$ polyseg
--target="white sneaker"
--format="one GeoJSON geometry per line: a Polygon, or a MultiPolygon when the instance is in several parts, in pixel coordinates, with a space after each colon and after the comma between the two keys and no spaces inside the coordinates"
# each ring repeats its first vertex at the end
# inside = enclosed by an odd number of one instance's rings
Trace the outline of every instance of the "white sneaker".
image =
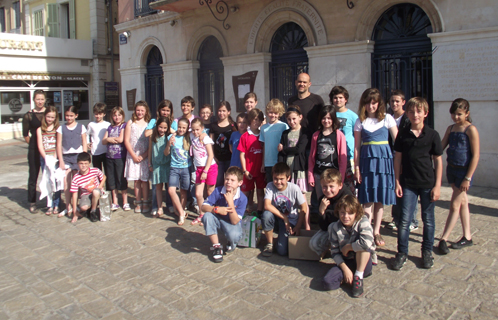
{"type": "Polygon", "coordinates": [[[394,220],[392,221],[391,222],[387,224],[387,228],[392,230],[396,230],[397,228],[396,224],[395,224],[394,220]]]}
{"type": "Polygon", "coordinates": [[[418,230],[419,227],[414,225],[410,225],[409,229],[410,231],[411,232],[417,230],[418,230]]]}

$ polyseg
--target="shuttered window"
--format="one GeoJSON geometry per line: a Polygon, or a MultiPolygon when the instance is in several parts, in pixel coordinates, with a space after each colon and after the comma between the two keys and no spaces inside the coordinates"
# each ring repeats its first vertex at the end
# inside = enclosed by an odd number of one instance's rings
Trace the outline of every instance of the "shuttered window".
{"type": "Polygon", "coordinates": [[[47,14],[48,36],[51,37],[60,37],[59,26],[59,6],[56,4],[47,4],[47,14]]]}
{"type": "Polygon", "coordinates": [[[76,23],[75,4],[75,0],[68,0],[67,2],[58,4],[47,4],[47,14],[48,36],[51,37],[60,37],[65,38],[76,39],[76,23]]]}

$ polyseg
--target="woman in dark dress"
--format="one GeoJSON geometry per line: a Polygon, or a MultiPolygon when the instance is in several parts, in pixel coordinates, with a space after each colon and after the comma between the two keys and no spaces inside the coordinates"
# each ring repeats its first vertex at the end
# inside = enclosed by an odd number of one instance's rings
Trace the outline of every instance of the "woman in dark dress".
{"type": "Polygon", "coordinates": [[[23,118],[23,134],[25,141],[29,144],[28,151],[29,177],[28,180],[28,196],[29,210],[31,213],[35,213],[37,209],[36,204],[36,188],[38,176],[40,169],[40,154],[38,148],[36,131],[41,125],[41,121],[44,116],[46,96],[44,91],[40,90],[36,90],[34,93],[34,98],[35,108],[26,113],[23,118]]]}

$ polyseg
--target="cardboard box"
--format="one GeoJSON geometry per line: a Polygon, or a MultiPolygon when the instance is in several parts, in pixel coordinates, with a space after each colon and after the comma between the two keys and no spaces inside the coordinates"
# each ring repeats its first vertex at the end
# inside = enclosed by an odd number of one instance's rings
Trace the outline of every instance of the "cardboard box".
{"type": "Polygon", "coordinates": [[[318,261],[320,257],[313,251],[309,247],[309,242],[311,238],[318,230],[301,230],[299,236],[289,236],[288,241],[289,259],[306,260],[313,260],[318,261]]]}

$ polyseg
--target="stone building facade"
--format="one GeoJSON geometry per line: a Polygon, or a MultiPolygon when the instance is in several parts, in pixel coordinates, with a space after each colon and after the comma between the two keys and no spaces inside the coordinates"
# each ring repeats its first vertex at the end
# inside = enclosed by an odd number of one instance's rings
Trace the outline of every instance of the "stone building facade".
{"type": "Polygon", "coordinates": [[[165,98],[173,102],[175,115],[180,114],[180,101],[183,96],[192,95],[199,104],[208,103],[214,104],[223,99],[231,102],[233,110],[240,111],[239,98],[245,91],[252,90],[259,96],[259,108],[263,109],[268,100],[277,97],[286,100],[293,92],[293,82],[297,73],[305,71],[311,75],[311,92],[321,95],[327,102],[330,89],[337,84],[347,88],[350,94],[348,107],[357,112],[359,97],[365,89],[373,86],[379,87],[387,100],[392,89],[403,89],[408,98],[419,95],[425,97],[431,105],[429,124],[443,135],[451,120],[448,110],[453,99],[460,97],[470,100],[472,117],[481,134],[481,160],[474,180],[476,185],[497,187],[498,170],[494,164],[498,157],[498,144],[489,138],[498,134],[494,119],[498,117],[497,102],[498,63],[496,57],[498,42],[498,22],[495,18],[498,2],[490,0],[463,1],[437,0],[354,0],[350,1],[288,0],[232,0],[207,2],[190,0],[160,0],[155,2],[124,0],[119,2],[119,24],[115,26],[123,41],[120,47],[121,101],[130,116],[133,102],[146,99],[154,110],[158,100],[165,98]]]}

